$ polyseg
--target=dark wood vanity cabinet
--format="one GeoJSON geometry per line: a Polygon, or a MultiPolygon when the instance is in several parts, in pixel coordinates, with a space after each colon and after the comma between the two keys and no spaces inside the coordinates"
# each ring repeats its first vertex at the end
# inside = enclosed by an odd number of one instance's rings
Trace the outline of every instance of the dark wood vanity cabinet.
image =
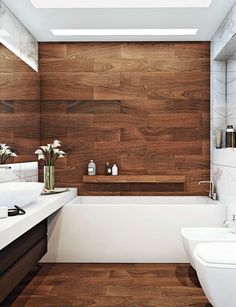
{"type": "Polygon", "coordinates": [[[17,285],[26,275],[38,262],[47,251],[47,219],[45,219],[11,243],[4,248],[0,252],[0,304],[4,299],[17,285]]]}

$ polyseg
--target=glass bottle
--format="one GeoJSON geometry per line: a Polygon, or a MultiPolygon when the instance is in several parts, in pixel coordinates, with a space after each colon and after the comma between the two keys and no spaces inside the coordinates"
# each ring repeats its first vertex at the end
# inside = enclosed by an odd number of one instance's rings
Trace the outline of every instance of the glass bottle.
{"type": "Polygon", "coordinates": [[[226,147],[230,148],[231,146],[231,148],[235,147],[235,132],[233,128],[233,125],[227,125],[226,136],[226,147]]]}
{"type": "Polygon", "coordinates": [[[91,176],[95,176],[96,174],[96,165],[94,161],[92,160],[91,159],[88,165],[88,175],[91,176]]]}

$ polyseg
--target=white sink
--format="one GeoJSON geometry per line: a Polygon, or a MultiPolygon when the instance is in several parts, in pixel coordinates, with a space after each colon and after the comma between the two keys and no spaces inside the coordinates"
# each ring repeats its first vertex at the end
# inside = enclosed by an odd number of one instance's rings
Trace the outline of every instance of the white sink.
{"type": "Polygon", "coordinates": [[[20,207],[23,207],[29,204],[38,198],[41,193],[43,189],[44,185],[43,183],[33,182],[11,182],[7,183],[1,183],[0,186],[0,207],[3,206],[10,208],[14,207],[14,205],[16,205],[20,207]]]}
{"type": "Polygon", "coordinates": [[[233,234],[231,228],[215,227],[197,227],[195,228],[183,228],[181,231],[182,240],[185,251],[187,255],[192,266],[195,268],[194,257],[194,250],[197,245],[197,244],[201,243],[218,242],[236,242],[236,234],[233,234]]]}

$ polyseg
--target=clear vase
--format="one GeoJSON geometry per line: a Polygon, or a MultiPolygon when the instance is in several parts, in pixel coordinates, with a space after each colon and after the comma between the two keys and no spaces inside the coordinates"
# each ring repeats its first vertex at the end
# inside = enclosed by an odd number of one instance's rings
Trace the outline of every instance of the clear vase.
{"type": "Polygon", "coordinates": [[[54,190],[55,186],[55,167],[53,166],[44,166],[44,188],[47,190],[54,190]]]}

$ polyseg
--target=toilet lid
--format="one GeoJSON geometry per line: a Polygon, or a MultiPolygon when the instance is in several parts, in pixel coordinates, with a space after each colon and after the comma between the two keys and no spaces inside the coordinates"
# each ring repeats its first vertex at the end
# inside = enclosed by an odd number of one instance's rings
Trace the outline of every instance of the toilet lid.
{"type": "Polygon", "coordinates": [[[204,261],[208,263],[217,264],[231,264],[236,265],[236,243],[204,243],[197,245],[197,246],[195,250],[196,254],[204,261]]]}

